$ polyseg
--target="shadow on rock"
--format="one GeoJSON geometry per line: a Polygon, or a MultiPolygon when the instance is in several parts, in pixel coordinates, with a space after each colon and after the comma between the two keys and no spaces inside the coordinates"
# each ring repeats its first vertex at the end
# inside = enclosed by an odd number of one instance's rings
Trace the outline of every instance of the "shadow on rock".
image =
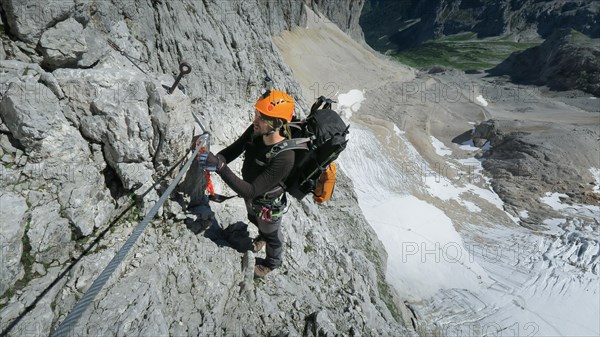
{"type": "Polygon", "coordinates": [[[468,130],[452,139],[452,142],[458,144],[462,145],[467,142],[471,140],[472,135],[473,131],[472,130],[468,130]]]}
{"type": "Polygon", "coordinates": [[[212,222],[211,219],[214,219],[214,214],[208,205],[199,205],[188,209],[187,218],[185,221],[186,227],[190,230],[195,234],[198,234],[210,227],[212,222]]]}
{"type": "Polygon", "coordinates": [[[224,229],[214,217],[214,213],[207,204],[203,204],[188,208],[188,217],[185,221],[186,227],[191,231],[197,235],[204,231],[204,236],[208,238],[220,247],[230,247],[241,253],[245,252],[252,249],[252,240],[248,231],[248,225],[241,221],[231,224],[224,229]]]}
{"type": "Polygon", "coordinates": [[[187,228],[195,234],[198,234],[209,228],[209,227],[211,223],[210,221],[203,220],[199,217],[194,218],[190,218],[188,217],[184,222],[187,228]]]}
{"type": "Polygon", "coordinates": [[[243,253],[252,249],[252,240],[248,231],[248,225],[245,223],[240,221],[230,225],[223,229],[213,218],[212,225],[205,231],[205,236],[217,244],[218,246],[223,247],[223,246],[232,248],[241,253],[243,253]]]}

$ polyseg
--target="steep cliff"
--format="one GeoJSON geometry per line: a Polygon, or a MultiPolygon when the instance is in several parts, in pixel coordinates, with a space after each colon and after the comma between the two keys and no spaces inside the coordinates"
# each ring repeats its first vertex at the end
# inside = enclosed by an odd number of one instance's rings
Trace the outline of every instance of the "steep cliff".
{"type": "MultiPolygon", "coordinates": [[[[270,36],[307,24],[305,3],[296,1],[81,1],[2,1],[0,80],[0,159],[2,163],[0,190],[2,225],[1,329],[10,336],[47,335],[56,328],[125,241],[137,223],[170,182],[189,150],[193,135],[200,133],[191,112],[202,118],[213,136],[213,146],[221,147],[232,141],[252,119],[252,102],[261,91],[265,72],[274,79],[276,87],[292,93],[298,101],[297,114],[307,109],[298,86],[270,36]],[[169,95],[164,88],[172,84],[181,60],[191,64],[193,71],[182,80],[182,88],[169,95]],[[122,52],[109,47],[109,38],[122,52]]],[[[310,201],[292,202],[284,221],[285,265],[263,281],[252,280],[254,255],[243,247],[257,230],[244,224],[245,210],[241,200],[209,205],[199,196],[205,182],[195,163],[177,192],[171,198],[73,330],[76,335],[243,335],[254,336],[277,335],[400,335],[408,333],[401,322],[402,306],[384,281],[386,253],[360,212],[349,180],[340,176],[335,199],[329,206],[317,206],[310,201]]],[[[315,1],[306,4],[321,10],[357,38],[356,20],[362,1],[350,1],[350,10],[315,1]]],[[[225,189],[216,179],[217,189],[225,189]]]]}
{"type": "Polygon", "coordinates": [[[365,0],[344,0],[340,1],[322,0],[311,0],[311,8],[316,12],[320,12],[327,18],[355,40],[359,42],[364,42],[364,35],[359,23],[365,0]]]}
{"type": "Polygon", "coordinates": [[[495,36],[506,36],[516,40],[534,40],[550,36],[556,27],[571,28],[591,37],[600,37],[600,3],[593,1],[566,1],[504,0],[500,1],[482,0],[438,0],[425,2],[421,1],[389,1],[367,0],[360,22],[364,30],[367,43],[377,50],[384,52],[389,50],[398,51],[413,47],[433,38],[465,32],[475,32],[479,38],[495,36]]]}

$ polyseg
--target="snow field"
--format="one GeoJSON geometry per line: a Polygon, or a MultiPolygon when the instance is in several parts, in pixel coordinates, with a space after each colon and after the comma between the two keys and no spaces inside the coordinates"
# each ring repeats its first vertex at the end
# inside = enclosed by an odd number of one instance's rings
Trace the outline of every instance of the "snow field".
{"type": "MultiPolygon", "coordinates": [[[[457,160],[447,158],[450,167],[458,171],[467,167],[468,175],[451,180],[440,174],[440,170],[427,164],[397,126],[383,128],[353,121],[348,146],[338,160],[341,169],[353,180],[360,207],[388,252],[387,278],[400,294],[410,302],[425,329],[440,330],[449,336],[600,336],[600,288],[599,268],[600,250],[598,225],[593,222],[600,213],[598,206],[565,204],[559,198],[564,195],[548,192],[542,200],[565,216],[545,220],[547,232],[534,232],[517,225],[520,219],[509,217],[516,223],[512,226],[491,220],[483,214],[483,202],[503,211],[503,202],[489,186],[489,180],[484,176],[480,161],[474,158],[457,160]],[[482,223],[462,225],[459,232],[450,217],[434,205],[416,197],[415,191],[424,192],[443,201],[456,200],[468,212],[475,214],[482,223]],[[466,194],[476,198],[477,202],[462,200],[466,194]]],[[[432,145],[440,157],[452,156],[452,152],[439,140],[431,137],[432,145]]],[[[471,144],[462,144],[462,150],[479,151],[471,144]]],[[[600,170],[591,170],[600,184],[600,170]]],[[[528,218],[528,210],[522,210],[518,216],[528,218]]],[[[344,106],[354,106],[350,100],[344,106]]]]}

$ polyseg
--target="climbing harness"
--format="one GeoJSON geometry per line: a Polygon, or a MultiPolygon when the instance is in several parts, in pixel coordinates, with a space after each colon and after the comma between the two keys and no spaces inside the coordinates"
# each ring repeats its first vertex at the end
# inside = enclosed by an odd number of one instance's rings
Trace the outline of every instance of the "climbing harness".
{"type": "MultiPolygon", "coordinates": [[[[287,205],[287,197],[283,191],[276,188],[281,194],[275,198],[261,197],[257,198],[252,201],[252,207],[254,212],[257,217],[263,221],[270,222],[276,220],[288,211],[284,211],[287,205]]],[[[265,194],[268,195],[272,191],[270,191],[265,194]]]]}
{"type": "Polygon", "coordinates": [[[266,221],[271,221],[273,216],[271,209],[270,209],[266,207],[264,205],[258,215],[261,220],[266,221]]]}
{"type": "Polygon", "coordinates": [[[258,215],[258,219],[259,217],[262,221],[266,221],[269,222],[279,217],[283,214],[282,210],[278,208],[271,208],[264,206],[263,205],[258,215]]]}

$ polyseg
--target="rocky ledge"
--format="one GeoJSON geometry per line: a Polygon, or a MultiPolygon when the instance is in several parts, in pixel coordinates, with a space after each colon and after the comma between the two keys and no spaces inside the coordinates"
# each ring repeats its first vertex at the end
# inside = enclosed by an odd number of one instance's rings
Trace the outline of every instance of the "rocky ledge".
{"type": "Polygon", "coordinates": [[[476,126],[470,134],[474,144],[485,149],[482,153],[483,166],[493,177],[492,186],[505,203],[505,208],[516,217],[520,217],[520,212],[525,209],[529,210],[528,218],[521,217],[521,223],[527,226],[539,228],[539,224],[553,215],[561,216],[541,200],[548,192],[558,192],[568,196],[561,201],[568,204],[577,204],[600,205],[600,196],[592,191],[596,184],[590,173],[584,168],[590,168],[597,164],[593,148],[597,146],[600,139],[599,129],[585,127],[552,125],[548,123],[541,125],[529,121],[526,128],[518,121],[507,121],[489,120],[476,126]]]}

